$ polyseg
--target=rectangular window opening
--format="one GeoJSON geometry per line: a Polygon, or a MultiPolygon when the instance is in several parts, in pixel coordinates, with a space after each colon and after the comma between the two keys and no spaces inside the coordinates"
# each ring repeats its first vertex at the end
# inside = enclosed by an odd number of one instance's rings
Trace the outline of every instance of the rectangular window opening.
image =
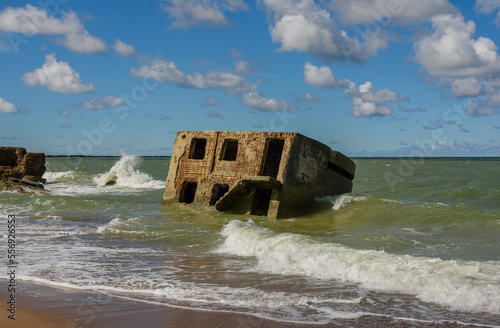
{"type": "Polygon", "coordinates": [[[209,203],[211,206],[216,204],[218,200],[224,196],[229,190],[229,186],[226,184],[215,184],[212,189],[212,195],[209,203]]]}
{"type": "Polygon", "coordinates": [[[222,149],[221,156],[221,160],[230,161],[235,161],[237,157],[238,149],[238,140],[231,139],[227,139],[226,141],[225,139],[222,149]]]}
{"type": "Polygon", "coordinates": [[[266,142],[267,147],[267,152],[266,152],[264,165],[262,173],[263,176],[270,176],[276,178],[278,174],[281,159],[284,146],[284,141],[286,140],[280,139],[268,139],[266,142]]]}
{"type": "Polygon", "coordinates": [[[183,182],[181,189],[181,191],[179,201],[185,203],[191,204],[194,200],[197,188],[197,183],[195,182],[183,182]]]}
{"type": "Polygon", "coordinates": [[[262,189],[258,188],[255,190],[254,197],[251,212],[252,215],[266,216],[268,214],[269,206],[272,194],[272,189],[262,189]]]}
{"type": "Polygon", "coordinates": [[[208,139],[202,138],[193,138],[191,145],[189,157],[189,159],[203,159],[205,155],[205,151],[207,140],[208,139]]]}

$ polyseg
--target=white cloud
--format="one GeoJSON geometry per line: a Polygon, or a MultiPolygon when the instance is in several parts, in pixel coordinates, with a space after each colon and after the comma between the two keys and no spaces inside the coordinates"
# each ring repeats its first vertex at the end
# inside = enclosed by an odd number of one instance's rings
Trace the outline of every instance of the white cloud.
{"type": "Polygon", "coordinates": [[[304,98],[306,102],[324,102],[326,101],[322,98],[316,95],[312,94],[308,92],[306,92],[304,98]]]}
{"type": "Polygon", "coordinates": [[[465,77],[467,78],[453,79],[451,82],[450,89],[456,97],[466,97],[477,96],[483,93],[482,83],[477,78],[473,77],[465,77]]]}
{"type": "Polygon", "coordinates": [[[232,24],[224,13],[224,11],[236,12],[241,10],[245,11],[248,10],[247,5],[241,0],[164,0],[163,2],[165,3],[162,7],[174,21],[169,28],[176,28],[185,29],[196,26],[205,25],[215,27],[225,27],[232,24]]]}
{"type": "Polygon", "coordinates": [[[119,54],[126,57],[129,56],[134,56],[137,54],[135,48],[131,45],[125,43],[118,39],[116,39],[114,45],[112,45],[112,48],[119,54]]]}
{"type": "Polygon", "coordinates": [[[481,37],[472,40],[472,36],[475,32],[476,27],[473,21],[465,22],[461,15],[440,15],[432,18],[432,25],[434,32],[430,35],[423,38],[415,44],[415,57],[418,62],[422,64],[431,75],[443,77],[487,76],[500,73],[500,60],[497,54],[497,47],[491,39],[481,37]]]}
{"type": "Polygon", "coordinates": [[[203,107],[207,107],[214,106],[220,103],[214,98],[216,97],[207,97],[206,96],[205,101],[201,106],[203,107]]]}
{"type": "Polygon", "coordinates": [[[330,68],[327,66],[318,67],[308,62],[304,66],[304,79],[307,84],[313,85],[319,87],[328,89],[335,88],[346,87],[348,84],[347,80],[340,80],[335,78],[330,68]]]}
{"type": "Polygon", "coordinates": [[[230,51],[231,56],[234,58],[242,58],[243,56],[243,54],[236,49],[235,48],[231,48],[230,51]]]}
{"type": "Polygon", "coordinates": [[[365,62],[380,49],[386,49],[388,39],[382,32],[363,40],[349,37],[345,31],[339,29],[328,11],[320,7],[313,1],[301,0],[289,0],[285,1],[275,0],[262,0],[268,10],[274,19],[274,26],[270,27],[272,41],[281,43],[280,51],[298,51],[307,52],[319,57],[325,62],[344,61],[351,61],[357,63],[365,62]]]}
{"type": "Polygon", "coordinates": [[[45,63],[39,68],[32,72],[25,73],[21,78],[26,85],[33,86],[40,86],[45,87],[51,91],[63,93],[73,93],[94,92],[95,89],[92,83],[84,84],[80,78],[79,73],[74,71],[67,62],[62,61],[58,62],[54,54],[50,54],[45,57],[45,63]]]}
{"type": "Polygon", "coordinates": [[[256,86],[249,83],[244,77],[234,73],[225,71],[213,71],[202,74],[196,72],[192,74],[184,74],[173,62],[156,58],[152,60],[150,64],[131,69],[131,75],[154,79],[159,82],[163,82],[167,81],[172,82],[181,87],[207,90],[212,89],[219,89],[231,95],[240,96],[242,101],[246,106],[262,111],[282,111],[296,109],[294,106],[283,100],[277,100],[273,98],[268,98],[261,93],[255,90],[256,86]]]}
{"type": "Polygon", "coordinates": [[[468,100],[467,102],[467,106],[466,111],[467,115],[472,116],[478,117],[485,116],[494,115],[498,114],[498,110],[494,107],[488,106],[488,104],[483,101],[478,99],[473,99],[475,100],[468,100]]]}
{"type": "Polygon", "coordinates": [[[476,0],[475,6],[474,9],[479,13],[483,13],[488,14],[500,9],[500,0],[476,0]]]}
{"type": "Polygon", "coordinates": [[[219,118],[220,119],[224,119],[223,115],[220,113],[210,110],[207,112],[209,117],[219,118]]]}
{"type": "Polygon", "coordinates": [[[59,42],[72,51],[86,53],[98,53],[106,51],[106,44],[99,38],[91,35],[85,30],[83,25],[74,12],[63,13],[61,20],[47,14],[47,10],[42,8],[35,7],[28,4],[25,8],[20,7],[16,8],[9,7],[0,12],[0,31],[20,33],[31,35],[36,35],[40,34],[47,35],[66,35],[59,42]]]}
{"type": "Polygon", "coordinates": [[[376,0],[331,0],[328,6],[331,10],[340,13],[341,21],[346,24],[364,24],[376,21],[380,23],[382,27],[388,25],[408,25],[425,21],[438,14],[454,13],[458,10],[446,0],[424,0],[412,1],[376,0]]]}
{"type": "MultiPolygon", "coordinates": [[[[500,9],[500,1],[498,0],[477,0],[474,9],[479,13],[489,14],[496,11],[500,9]]],[[[495,24],[500,27],[500,11],[498,11],[496,17],[494,21],[495,24]]]]}
{"type": "Polygon", "coordinates": [[[373,84],[368,81],[356,88],[354,84],[351,84],[350,87],[345,90],[347,95],[353,98],[357,97],[361,98],[364,102],[383,103],[394,103],[408,99],[404,95],[400,95],[388,89],[384,89],[376,91],[373,90],[373,84]]]}
{"type": "Polygon", "coordinates": [[[117,97],[110,95],[107,96],[103,96],[97,99],[92,99],[85,101],[81,101],[83,102],[75,106],[78,108],[85,109],[107,109],[117,107],[124,105],[124,101],[121,97],[117,97]]]}
{"type": "Polygon", "coordinates": [[[83,30],[83,26],[75,13],[63,13],[62,18],[60,19],[48,15],[47,10],[27,4],[25,8],[20,7],[16,8],[8,7],[0,12],[0,29],[6,32],[10,32],[28,34],[32,35],[37,34],[51,35],[56,34],[77,33],[83,30]]]}
{"type": "Polygon", "coordinates": [[[259,92],[251,91],[252,92],[245,93],[242,97],[242,102],[247,106],[256,109],[260,111],[267,111],[274,112],[279,111],[292,110],[296,108],[296,107],[283,100],[277,100],[273,98],[268,98],[263,94],[259,92]]]}
{"type": "Polygon", "coordinates": [[[85,30],[79,33],[74,33],[66,34],[65,38],[62,40],[62,44],[72,51],[83,53],[101,53],[105,52],[107,47],[104,41],[97,37],[91,35],[85,30]]]}
{"type": "Polygon", "coordinates": [[[319,87],[328,89],[337,88],[343,88],[345,93],[353,102],[352,110],[353,115],[359,117],[388,115],[393,112],[385,103],[395,103],[409,99],[406,96],[398,94],[391,90],[385,89],[374,91],[373,85],[370,81],[358,86],[353,82],[347,79],[336,79],[333,74],[330,68],[326,66],[318,67],[306,62],[304,69],[304,78],[306,83],[319,87]]]}
{"type": "Polygon", "coordinates": [[[489,106],[493,106],[500,107],[500,91],[497,91],[497,92],[489,96],[488,100],[488,104],[489,106]]]}
{"type": "Polygon", "coordinates": [[[388,115],[392,113],[391,109],[387,105],[379,104],[372,102],[367,102],[357,96],[352,99],[353,103],[352,110],[353,108],[353,115],[357,117],[376,116],[381,116],[388,115]]]}
{"type": "Polygon", "coordinates": [[[249,62],[247,61],[236,61],[234,65],[237,73],[240,74],[255,74],[255,70],[251,67],[249,62]]]}
{"type": "Polygon", "coordinates": [[[139,76],[153,79],[159,82],[169,81],[183,87],[201,89],[210,89],[219,88],[229,93],[236,93],[241,89],[248,89],[245,78],[231,72],[219,71],[213,71],[202,74],[196,72],[191,75],[187,75],[180,71],[174,63],[166,60],[155,59],[148,65],[144,65],[138,68],[133,68],[130,73],[134,76],[139,76]]]}
{"type": "Polygon", "coordinates": [[[407,99],[406,97],[388,89],[385,89],[374,91],[372,83],[368,81],[358,87],[352,81],[349,87],[344,90],[347,96],[352,100],[353,104],[352,108],[353,110],[353,115],[357,117],[378,116],[390,115],[393,111],[385,103],[396,103],[407,99]]]}
{"type": "Polygon", "coordinates": [[[17,113],[18,111],[18,109],[12,104],[8,102],[4,99],[0,97],[0,113],[17,113]]]}

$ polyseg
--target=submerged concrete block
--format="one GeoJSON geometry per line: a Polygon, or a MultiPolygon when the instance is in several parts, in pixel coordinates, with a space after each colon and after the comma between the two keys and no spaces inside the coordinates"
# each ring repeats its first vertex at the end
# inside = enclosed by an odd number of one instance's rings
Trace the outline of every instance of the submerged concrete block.
{"type": "Polygon", "coordinates": [[[217,210],[259,215],[266,215],[272,218],[283,218],[305,214],[316,196],[334,195],[351,192],[355,171],[355,164],[346,156],[317,141],[296,133],[289,132],[211,131],[180,131],[174,144],[162,205],[182,203],[186,204],[197,203],[213,207],[217,210]]]}

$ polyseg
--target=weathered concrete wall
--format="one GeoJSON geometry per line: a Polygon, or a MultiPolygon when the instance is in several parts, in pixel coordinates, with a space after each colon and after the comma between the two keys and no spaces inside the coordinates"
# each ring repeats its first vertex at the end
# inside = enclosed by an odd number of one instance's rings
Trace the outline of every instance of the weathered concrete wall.
{"type": "Polygon", "coordinates": [[[236,132],[202,131],[198,132],[180,131],[177,136],[174,146],[162,204],[168,204],[181,202],[214,205],[219,198],[215,197],[219,189],[229,197],[217,208],[240,213],[261,213],[258,203],[264,198],[269,204],[268,208],[261,209],[270,217],[277,218],[299,215],[304,212],[316,196],[335,195],[351,191],[355,168],[354,163],[342,154],[317,141],[296,133],[286,132],[258,132],[240,131],[236,132]],[[196,193],[189,192],[196,188],[196,193]]]}
{"type": "MultiPolygon", "coordinates": [[[[256,176],[260,175],[263,163],[263,158],[267,139],[284,139],[285,143],[283,153],[288,152],[291,145],[291,138],[296,134],[292,133],[273,132],[259,133],[246,131],[234,132],[203,131],[199,132],[181,131],[177,136],[173,151],[163,199],[163,203],[178,202],[179,194],[184,181],[198,182],[196,200],[204,202],[208,204],[212,195],[212,188],[214,184],[227,184],[231,186],[246,176],[256,176]],[[222,158],[225,140],[238,140],[238,150],[235,160],[226,160],[222,158]],[[205,154],[203,159],[190,159],[189,156],[192,151],[193,141],[195,139],[206,138],[205,154]]],[[[283,181],[285,172],[286,160],[282,158],[276,180],[283,181]]]]}
{"type": "Polygon", "coordinates": [[[290,151],[286,173],[286,178],[283,184],[278,215],[280,217],[287,217],[306,213],[309,207],[317,197],[347,193],[352,191],[352,182],[355,172],[355,164],[348,157],[313,139],[298,134],[295,138],[290,151]]]}

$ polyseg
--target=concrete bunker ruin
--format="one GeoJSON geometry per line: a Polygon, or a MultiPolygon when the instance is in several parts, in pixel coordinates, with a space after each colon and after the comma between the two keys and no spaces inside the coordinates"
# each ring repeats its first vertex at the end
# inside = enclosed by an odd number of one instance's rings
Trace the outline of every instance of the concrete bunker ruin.
{"type": "Polygon", "coordinates": [[[263,215],[272,218],[285,218],[305,214],[316,197],[341,194],[351,192],[355,171],[355,163],[344,155],[317,141],[294,132],[206,131],[182,131],[177,134],[172,154],[162,205],[201,203],[221,211],[244,214],[263,215]]]}

